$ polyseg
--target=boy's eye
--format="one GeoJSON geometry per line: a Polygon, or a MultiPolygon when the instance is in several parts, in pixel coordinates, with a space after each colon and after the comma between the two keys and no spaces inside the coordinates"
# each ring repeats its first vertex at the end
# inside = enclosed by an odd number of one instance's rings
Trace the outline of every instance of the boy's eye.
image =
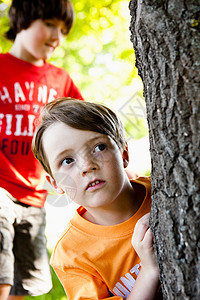
{"type": "Polygon", "coordinates": [[[103,151],[106,149],[106,145],[102,143],[98,145],[94,148],[94,152],[98,152],[103,151]]]}
{"type": "Polygon", "coordinates": [[[45,21],[45,25],[49,27],[56,26],[54,24],[49,21],[45,21]]]}
{"type": "Polygon", "coordinates": [[[73,161],[74,163],[74,159],[72,158],[66,158],[62,160],[61,165],[63,166],[71,164],[73,161]]]}
{"type": "Polygon", "coordinates": [[[48,27],[55,28],[59,28],[62,35],[67,35],[68,33],[68,31],[65,25],[61,25],[58,23],[51,20],[44,20],[44,24],[48,27]]]}

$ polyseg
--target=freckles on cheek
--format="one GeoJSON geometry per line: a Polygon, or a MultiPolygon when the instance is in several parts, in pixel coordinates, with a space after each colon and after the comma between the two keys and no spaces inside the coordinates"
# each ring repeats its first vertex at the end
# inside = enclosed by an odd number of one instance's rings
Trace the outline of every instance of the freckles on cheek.
{"type": "Polygon", "coordinates": [[[58,173],[60,174],[55,174],[55,176],[54,177],[58,186],[61,187],[68,196],[70,199],[74,200],[75,196],[76,198],[78,183],[75,182],[75,181],[70,175],[62,173],[58,173]]]}
{"type": "Polygon", "coordinates": [[[100,152],[97,157],[98,158],[96,158],[101,167],[107,167],[107,165],[110,166],[111,164],[112,159],[113,161],[113,157],[114,153],[113,155],[112,151],[107,151],[106,153],[100,152]]]}

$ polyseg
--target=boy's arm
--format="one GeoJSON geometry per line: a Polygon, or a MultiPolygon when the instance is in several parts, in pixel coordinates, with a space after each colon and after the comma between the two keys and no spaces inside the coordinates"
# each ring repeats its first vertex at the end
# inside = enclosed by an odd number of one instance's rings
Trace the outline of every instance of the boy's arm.
{"type": "Polygon", "coordinates": [[[155,299],[159,284],[159,271],[158,266],[155,259],[153,245],[153,236],[150,230],[149,225],[149,214],[146,214],[138,221],[135,227],[132,239],[132,244],[134,248],[141,260],[141,264],[142,266],[139,274],[136,280],[132,290],[127,300],[147,300],[155,299]]]}
{"type": "Polygon", "coordinates": [[[74,83],[70,76],[68,74],[68,80],[67,80],[65,89],[64,94],[65,97],[69,97],[74,98],[80,100],[84,100],[84,99],[79,89],[74,83]]]}

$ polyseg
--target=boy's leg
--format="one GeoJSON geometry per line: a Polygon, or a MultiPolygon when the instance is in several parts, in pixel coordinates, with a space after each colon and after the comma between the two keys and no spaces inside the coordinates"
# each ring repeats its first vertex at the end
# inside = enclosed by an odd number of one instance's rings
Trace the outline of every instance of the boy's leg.
{"type": "Polygon", "coordinates": [[[13,283],[14,271],[14,260],[13,249],[14,229],[13,225],[15,221],[15,207],[12,201],[12,196],[4,189],[0,188],[0,300],[7,300],[11,287],[13,283]]]}
{"type": "Polygon", "coordinates": [[[0,300],[7,300],[8,298],[8,296],[10,292],[11,286],[7,284],[0,284],[0,300]]]}
{"type": "Polygon", "coordinates": [[[10,291],[11,287],[10,285],[0,284],[0,300],[22,300],[26,297],[24,296],[9,296],[10,291]]]}
{"type": "Polygon", "coordinates": [[[11,294],[8,298],[8,300],[22,300],[26,297],[24,296],[13,296],[11,294]]]}

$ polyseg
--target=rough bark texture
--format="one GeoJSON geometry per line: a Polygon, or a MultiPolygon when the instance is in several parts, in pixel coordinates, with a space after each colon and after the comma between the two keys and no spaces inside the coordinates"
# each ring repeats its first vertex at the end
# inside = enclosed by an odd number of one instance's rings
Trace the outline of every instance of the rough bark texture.
{"type": "Polygon", "coordinates": [[[129,5],[132,18],[130,27],[131,33],[131,38],[136,55],[136,65],[144,84],[144,94],[146,102],[150,139],[150,146],[152,166],[152,203],[151,224],[155,239],[155,251],[159,263],[163,293],[165,299],[200,299],[200,1],[184,0],[132,0],[129,5]]]}

